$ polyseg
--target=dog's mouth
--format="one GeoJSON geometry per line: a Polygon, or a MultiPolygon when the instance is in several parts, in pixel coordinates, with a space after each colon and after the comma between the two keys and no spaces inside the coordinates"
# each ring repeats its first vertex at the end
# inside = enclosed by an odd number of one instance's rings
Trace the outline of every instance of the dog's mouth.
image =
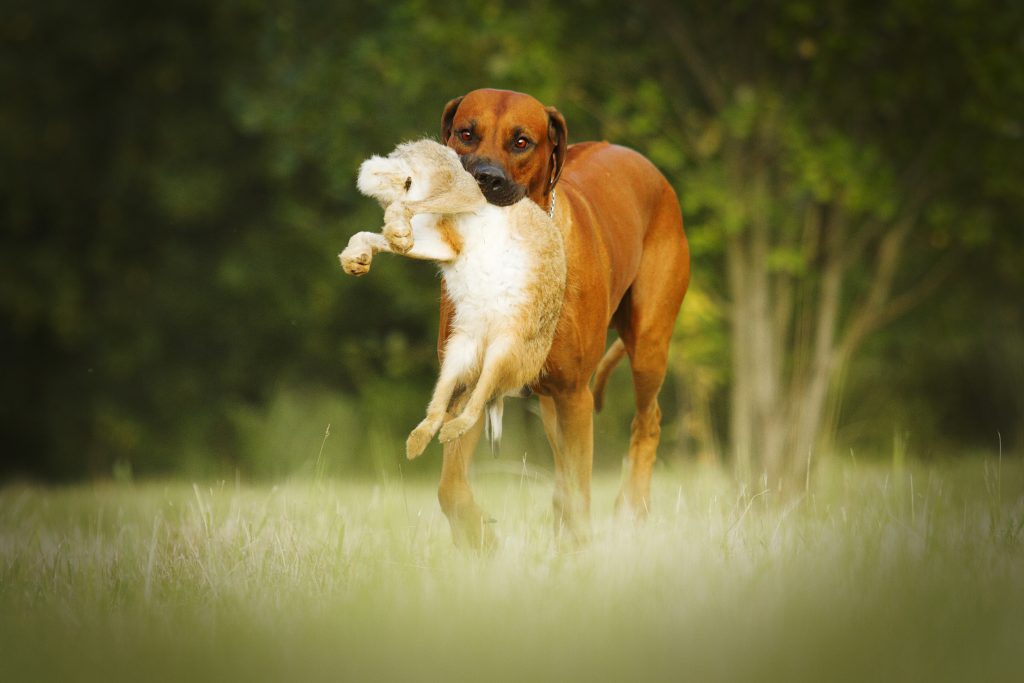
{"type": "Polygon", "coordinates": [[[508,189],[500,191],[486,188],[482,185],[480,186],[485,198],[490,204],[501,207],[512,205],[521,200],[526,194],[526,187],[516,184],[508,186],[508,189]]]}
{"type": "Polygon", "coordinates": [[[460,157],[463,166],[474,178],[488,203],[498,206],[509,206],[521,200],[527,193],[527,187],[513,181],[499,164],[488,158],[475,155],[467,154],[460,157]]]}

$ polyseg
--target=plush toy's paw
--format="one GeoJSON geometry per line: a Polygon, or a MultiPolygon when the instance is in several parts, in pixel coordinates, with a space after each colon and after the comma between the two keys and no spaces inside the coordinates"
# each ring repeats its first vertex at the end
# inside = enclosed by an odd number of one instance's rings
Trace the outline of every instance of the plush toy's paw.
{"type": "Polygon", "coordinates": [[[471,416],[462,415],[454,418],[443,425],[440,431],[439,439],[442,443],[446,443],[460,437],[474,425],[475,419],[471,416]]]}
{"type": "Polygon", "coordinates": [[[437,430],[439,425],[436,422],[429,419],[424,419],[410,434],[407,439],[406,448],[407,458],[411,460],[421,455],[437,430]]]}
{"type": "Polygon", "coordinates": [[[383,231],[384,236],[387,240],[390,247],[396,253],[403,254],[412,249],[414,243],[411,230],[408,223],[396,222],[386,224],[383,231]]]}
{"type": "Polygon", "coordinates": [[[402,203],[392,203],[385,210],[383,234],[388,243],[391,250],[400,254],[407,253],[413,246],[413,240],[411,224],[412,214],[402,203]]]}
{"type": "Polygon", "coordinates": [[[350,245],[338,256],[345,273],[355,276],[360,276],[365,274],[369,271],[372,258],[372,251],[367,247],[359,245],[350,245]]]}

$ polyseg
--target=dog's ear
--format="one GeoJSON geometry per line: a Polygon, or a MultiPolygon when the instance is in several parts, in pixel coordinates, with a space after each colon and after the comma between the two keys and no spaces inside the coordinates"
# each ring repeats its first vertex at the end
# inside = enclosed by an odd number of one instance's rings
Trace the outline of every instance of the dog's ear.
{"type": "Polygon", "coordinates": [[[460,96],[449,101],[443,110],[441,126],[441,143],[446,145],[451,134],[454,118],[460,103],[464,98],[464,96],[460,96]]]}
{"type": "Polygon", "coordinates": [[[567,148],[567,126],[563,116],[555,107],[545,107],[549,119],[548,132],[549,138],[553,146],[552,156],[554,161],[550,182],[550,188],[556,184],[560,176],[565,163],[567,148]]]}

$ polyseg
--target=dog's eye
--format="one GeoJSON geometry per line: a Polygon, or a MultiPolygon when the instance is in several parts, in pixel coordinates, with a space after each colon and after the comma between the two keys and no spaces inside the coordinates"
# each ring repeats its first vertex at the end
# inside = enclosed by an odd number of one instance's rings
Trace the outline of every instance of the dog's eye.
{"type": "Polygon", "coordinates": [[[520,150],[524,150],[528,148],[531,143],[529,139],[524,136],[518,136],[513,142],[514,148],[520,150]]]}
{"type": "Polygon", "coordinates": [[[471,131],[467,129],[468,130],[463,130],[458,133],[460,140],[464,142],[470,142],[473,136],[471,131]]]}
{"type": "Polygon", "coordinates": [[[409,176],[404,183],[404,187],[405,191],[409,190],[412,184],[412,180],[409,176]]]}

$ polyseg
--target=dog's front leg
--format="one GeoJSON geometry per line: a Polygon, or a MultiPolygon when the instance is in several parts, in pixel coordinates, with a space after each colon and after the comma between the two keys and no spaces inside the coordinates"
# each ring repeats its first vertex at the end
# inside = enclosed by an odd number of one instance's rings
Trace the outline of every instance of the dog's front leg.
{"type": "Polygon", "coordinates": [[[593,397],[588,387],[584,385],[573,391],[561,392],[541,401],[546,431],[551,442],[555,463],[554,521],[556,536],[574,546],[585,544],[589,538],[590,493],[593,458],[593,397]]]}

